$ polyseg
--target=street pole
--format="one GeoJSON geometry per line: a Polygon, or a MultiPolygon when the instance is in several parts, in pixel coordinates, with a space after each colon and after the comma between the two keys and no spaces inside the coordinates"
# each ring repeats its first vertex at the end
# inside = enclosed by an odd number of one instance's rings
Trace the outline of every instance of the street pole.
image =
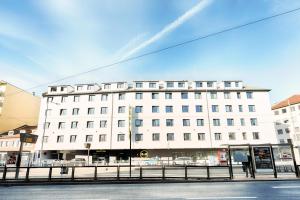
{"type": "Polygon", "coordinates": [[[15,179],[18,179],[19,175],[20,168],[21,162],[22,153],[23,149],[23,142],[21,140],[21,136],[20,139],[20,146],[17,159],[16,164],[16,168],[15,179]]]}
{"type": "Polygon", "coordinates": [[[88,165],[89,167],[89,163],[90,153],[90,148],[88,148],[88,165]]]}
{"type": "Polygon", "coordinates": [[[132,135],[131,130],[131,121],[132,115],[131,106],[129,106],[129,125],[128,123],[129,127],[129,150],[130,148],[129,157],[129,176],[131,179],[132,169],[132,138],[131,133],[132,135]]]}
{"type": "Polygon", "coordinates": [[[39,154],[39,164],[41,167],[41,163],[42,159],[41,161],[42,157],[41,159],[43,149],[44,141],[45,129],[46,129],[45,125],[46,127],[47,118],[48,106],[49,100],[47,96],[46,105],[46,109],[44,114],[45,116],[43,127],[43,131],[41,144],[41,148],[39,154]]]}

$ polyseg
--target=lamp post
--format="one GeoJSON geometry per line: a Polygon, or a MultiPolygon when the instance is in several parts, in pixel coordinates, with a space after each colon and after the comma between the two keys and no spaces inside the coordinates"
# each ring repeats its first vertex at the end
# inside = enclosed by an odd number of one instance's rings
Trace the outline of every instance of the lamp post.
{"type": "Polygon", "coordinates": [[[132,138],[131,127],[132,113],[131,109],[132,109],[130,105],[129,108],[129,118],[128,122],[129,130],[129,150],[130,148],[129,156],[129,175],[131,179],[132,164],[132,138]]]}
{"type": "Polygon", "coordinates": [[[87,148],[88,152],[88,165],[89,167],[89,163],[90,151],[91,143],[84,143],[85,148],[87,148]]]}
{"type": "Polygon", "coordinates": [[[41,144],[41,148],[39,152],[39,165],[41,165],[41,159],[44,143],[44,138],[46,127],[47,118],[48,114],[47,111],[48,113],[49,102],[54,104],[57,105],[61,105],[58,103],[56,103],[48,100],[50,99],[47,97],[46,104],[46,109],[44,115],[45,115],[44,118],[43,131],[41,144]]]}

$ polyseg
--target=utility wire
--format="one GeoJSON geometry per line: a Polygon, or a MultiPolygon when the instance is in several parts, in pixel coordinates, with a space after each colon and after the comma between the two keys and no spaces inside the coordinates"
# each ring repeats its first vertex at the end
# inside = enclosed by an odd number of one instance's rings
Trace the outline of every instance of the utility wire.
{"type": "Polygon", "coordinates": [[[120,60],[119,61],[93,68],[89,70],[71,75],[63,77],[63,78],[37,85],[33,87],[29,88],[24,91],[20,91],[15,93],[9,94],[11,95],[18,94],[18,93],[27,91],[35,89],[40,87],[45,86],[73,78],[79,76],[90,73],[96,71],[108,68],[124,63],[144,57],[151,55],[160,53],[164,51],[186,45],[200,40],[219,35],[228,32],[242,28],[248,26],[265,21],[282,16],[288,14],[296,12],[300,10],[300,7],[294,9],[283,12],[266,17],[256,20],[252,21],[239,25],[238,25],[225,29],[202,36],[197,37],[193,39],[172,45],[159,49],[152,51],[147,52],[143,54],[120,60]]]}

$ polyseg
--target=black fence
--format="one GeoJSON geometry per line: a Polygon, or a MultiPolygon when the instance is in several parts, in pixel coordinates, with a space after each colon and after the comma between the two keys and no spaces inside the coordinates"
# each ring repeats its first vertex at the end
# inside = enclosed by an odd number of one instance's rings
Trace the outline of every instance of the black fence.
{"type": "Polygon", "coordinates": [[[79,180],[94,181],[110,181],[133,180],[169,180],[167,179],[187,180],[230,179],[230,170],[228,166],[156,166],[137,166],[121,165],[116,165],[112,166],[61,166],[39,167],[21,167],[18,169],[15,167],[7,167],[5,166],[0,168],[0,182],[13,182],[18,181],[22,182],[39,181],[75,181],[79,180]]]}

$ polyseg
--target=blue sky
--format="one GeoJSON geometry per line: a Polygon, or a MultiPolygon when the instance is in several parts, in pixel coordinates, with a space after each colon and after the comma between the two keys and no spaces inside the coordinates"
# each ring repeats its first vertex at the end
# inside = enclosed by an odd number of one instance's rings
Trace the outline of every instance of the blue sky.
{"type": "MultiPolygon", "coordinates": [[[[300,2],[295,0],[194,0],[100,0],[29,0],[25,1],[13,0],[0,0],[0,78],[25,89],[43,83],[54,80],[95,67],[107,64],[184,41],[267,16],[295,8],[300,7],[300,2]]],[[[154,55],[71,79],[60,83],[66,84],[96,82],[143,80],[228,80],[242,80],[248,85],[272,89],[271,99],[273,103],[295,93],[300,93],[300,11],[291,14],[203,40],[154,55]]],[[[39,93],[46,90],[46,86],[34,90],[39,93]]]]}

